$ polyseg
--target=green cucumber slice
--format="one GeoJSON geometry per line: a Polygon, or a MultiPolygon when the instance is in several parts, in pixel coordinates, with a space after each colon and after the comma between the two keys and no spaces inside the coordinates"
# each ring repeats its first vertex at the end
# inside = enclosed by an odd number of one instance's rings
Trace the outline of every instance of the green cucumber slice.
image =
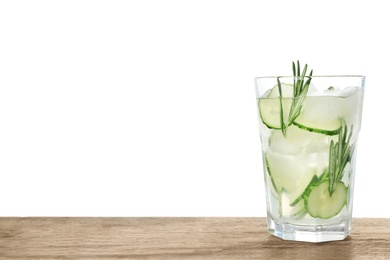
{"type": "MultiPolygon", "coordinates": [[[[268,128],[275,129],[281,129],[280,110],[280,102],[279,98],[260,98],[258,101],[258,106],[261,120],[268,128]]],[[[292,99],[282,99],[283,117],[284,119],[285,117],[285,123],[287,126],[287,121],[292,102],[292,99]]]]}
{"type": "Polygon", "coordinates": [[[308,124],[304,121],[302,122],[299,118],[297,123],[297,118],[292,124],[302,129],[307,131],[312,132],[328,135],[336,135],[338,134],[340,130],[339,129],[341,128],[334,129],[334,126],[338,125],[334,123],[332,127],[327,126],[325,127],[322,126],[322,128],[330,128],[328,129],[321,129],[315,128],[308,126],[303,125],[303,124],[311,125],[310,123],[308,124]]]}
{"type": "Polygon", "coordinates": [[[343,98],[330,96],[310,96],[306,97],[299,115],[294,121],[293,124],[300,128],[311,132],[315,132],[327,135],[334,135],[338,134],[341,126],[344,108],[343,102],[345,102],[343,98]]]}
{"type": "MultiPolygon", "coordinates": [[[[268,127],[272,129],[281,129],[280,114],[280,103],[278,85],[275,85],[271,90],[266,96],[258,99],[258,105],[261,121],[268,127]]],[[[288,84],[281,83],[282,94],[283,98],[282,101],[283,117],[287,121],[292,102],[293,92],[293,86],[288,84]]],[[[284,123],[287,124],[287,122],[284,123]]]]}
{"type": "Polygon", "coordinates": [[[330,197],[329,190],[329,180],[324,180],[326,181],[321,182],[318,186],[314,187],[305,201],[305,206],[308,212],[312,217],[324,219],[328,219],[337,215],[342,209],[346,203],[347,199],[348,192],[348,188],[340,181],[336,183],[336,187],[334,193],[330,197]]]}

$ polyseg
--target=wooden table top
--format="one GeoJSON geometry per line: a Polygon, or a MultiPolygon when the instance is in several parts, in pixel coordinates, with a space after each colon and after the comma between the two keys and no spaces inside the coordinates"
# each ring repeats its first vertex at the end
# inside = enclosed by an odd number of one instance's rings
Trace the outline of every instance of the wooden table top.
{"type": "Polygon", "coordinates": [[[353,219],[353,233],[346,239],[342,241],[319,243],[311,243],[284,241],[267,234],[265,218],[217,218],[169,217],[157,218],[153,217],[141,218],[93,218],[89,217],[75,218],[8,218],[2,217],[0,221],[0,259],[80,259],[84,260],[91,259],[99,260],[106,259],[259,259],[390,259],[390,219],[353,219]]]}

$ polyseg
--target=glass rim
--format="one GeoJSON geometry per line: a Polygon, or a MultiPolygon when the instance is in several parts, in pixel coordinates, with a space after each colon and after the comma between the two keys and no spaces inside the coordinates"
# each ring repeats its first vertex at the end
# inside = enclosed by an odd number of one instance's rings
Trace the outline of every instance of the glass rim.
{"type": "MultiPolygon", "coordinates": [[[[342,78],[360,78],[365,79],[366,76],[362,75],[315,75],[311,76],[305,75],[304,78],[342,78]]],[[[260,77],[255,77],[256,81],[258,79],[268,79],[287,78],[302,78],[302,76],[258,76],[260,77]]]]}

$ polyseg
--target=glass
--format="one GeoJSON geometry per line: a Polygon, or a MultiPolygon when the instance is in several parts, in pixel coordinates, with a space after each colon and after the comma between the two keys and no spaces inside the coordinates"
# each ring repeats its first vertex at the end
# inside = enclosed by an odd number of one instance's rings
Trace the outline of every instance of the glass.
{"type": "Polygon", "coordinates": [[[268,232],[275,236],[287,240],[314,242],[321,242],[345,239],[349,235],[351,228],[356,152],[356,147],[361,123],[365,76],[313,76],[304,78],[298,77],[260,77],[255,79],[257,103],[259,119],[259,127],[262,151],[267,209],[268,232]],[[306,93],[304,89],[305,83],[309,86],[306,93]]]}

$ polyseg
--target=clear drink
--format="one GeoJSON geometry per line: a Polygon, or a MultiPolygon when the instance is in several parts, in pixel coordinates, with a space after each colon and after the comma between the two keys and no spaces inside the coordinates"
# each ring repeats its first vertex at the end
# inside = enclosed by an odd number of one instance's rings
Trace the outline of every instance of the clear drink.
{"type": "Polygon", "coordinates": [[[266,77],[256,78],[257,103],[258,107],[266,192],[268,228],[271,234],[284,239],[314,242],[319,242],[344,239],[351,232],[352,207],[354,183],[356,148],[361,121],[364,87],[364,76],[312,76],[310,77],[266,77]],[[301,91],[307,83],[306,93],[297,94],[297,84],[301,84],[301,91]]]}

